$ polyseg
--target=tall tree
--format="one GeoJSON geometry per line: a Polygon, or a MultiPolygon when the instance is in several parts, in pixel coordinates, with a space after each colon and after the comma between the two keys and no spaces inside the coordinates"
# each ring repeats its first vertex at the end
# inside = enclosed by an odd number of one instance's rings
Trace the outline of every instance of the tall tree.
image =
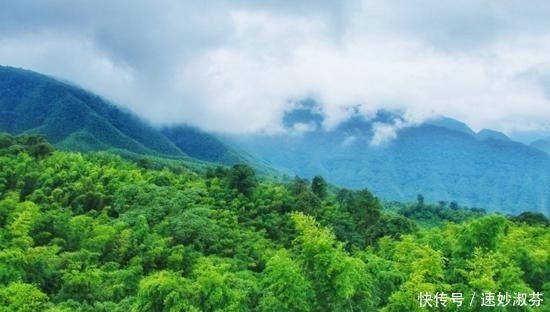
{"type": "Polygon", "coordinates": [[[371,277],[367,274],[364,262],[347,254],[344,249],[342,243],[336,241],[334,234],[329,230],[318,225],[313,218],[296,212],[292,217],[299,234],[294,243],[298,255],[298,259],[302,264],[316,294],[315,309],[323,311],[366,310],[372,309],[372,298],[371,277]]]}
{"type": "Polygon", "coordinates": [[[262,311],[296,311],[311,311],[313,302],[314,293],[310,283],[303,274],[299,266],[290,256],[287,250],[281,250],[268,260],[261,282],[262,288],[262,297],[260,303],[260,307],[262,311]]]}
{"type": "Polygon", "coordinates": [[[236,164],[230,170],[228,179],[230,187],[236,190],[249,198],[257,184],[257,181],[254,170],[249,166],[244,164],[236,164]]]}
{"type": "Polygon", "coordinates": [[[313,193],[322,200],[326,198],[327,194],[327,184],[323,177],[321,176],[315,176],[312,181],[312,183],[311,188],[313,193]]]}

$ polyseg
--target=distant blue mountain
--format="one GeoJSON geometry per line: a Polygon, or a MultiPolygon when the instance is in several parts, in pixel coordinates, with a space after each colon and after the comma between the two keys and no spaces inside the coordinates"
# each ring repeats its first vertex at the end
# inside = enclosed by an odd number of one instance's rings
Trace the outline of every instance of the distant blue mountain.
{"type": "Polygon", "coordinates": [[[491,139],[494,140],[507,141],[511,141],[511,139],[503,133],[498,131],[487,129],[483,129],[477,133],[476,137],[481,140],[487,140],[491,139]]]}
{"type": "Polygon", "coordinates": [[[468,126],[464,123],[454,119],[445,117],[439,117],[441,118],[436,118],[425,122],[426,125],[432,125],[438,127],[460,132],[474,136],[477,134],[468,126]]]}
{"type": "MultiPolygon", "coordinates": [[[[509,213],[516,213],[526,210],[548,212],[550,199],[550,157],[537,149],[512,141],[502,133],[486,129],[476,133],[463,123],[449,118],[442,118],[399,130],[396,138],[379,146],[372,146],[371,141],[374,134],[374,125],[378,123],[391,124],[400,119],[400,115],[382,112],[370,120],[356,114],[333,130],[327,131],[320,128],[300,135],[282,135],[274,136],[260,135],[234,136],[228,140],[259,157],[279,166],[286,167],[302,177],[310,178],[319,174],[336,184],[351,188],[369,188],[383,198],[404,201],[413,201],[421,193],[429,201],[456,201],[463,205],[479,207],[509,213]]],[[[314,122],[321,123],[316,115],[314,122]]],[[[301,119],[302,123],[309,121],[301,119]]]]}
{"type": "Polygon", "coordinates": [[[545,152],[546,153],[550,154],[550,137],[546,137],[548,138],[543,138],[535,141],[532,143],[531,144],[532,147],[545,152]]]}

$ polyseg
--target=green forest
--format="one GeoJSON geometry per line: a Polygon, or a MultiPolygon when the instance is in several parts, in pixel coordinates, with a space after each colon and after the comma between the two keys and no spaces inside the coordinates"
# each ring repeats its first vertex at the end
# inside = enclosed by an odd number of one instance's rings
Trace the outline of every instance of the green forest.
{"type": "Polygon", "coordinates": [[[309,181],[298,177],[286,182],[259,176],[248,166],[190,168],[183,162],[160,162],[153,158],[130,160],[106,152],[80,153],[57,151],[42,137],[35,135],[12,136],[2,133],[0,142],[0,311],[389,311],[550,311],[547,296],[536,306],[530,294],[550,294],[550,230],[547,217],[540,213],[525,212],[516,216],[508,216],[462,207],[455,203],[426,204],[421,194],[415,203],[383,202],[368,190],[351,190],[334,187],[319,176],[309,181]],[[465,299],[461,307],[449,300],[445,306],[422,307],[422,294],[461,293],[465,299]],[[489,294],[510,293],[512,299],[507,306],[481,306],[489,294]],[[514,293],[528,294],[524,305],[515,304],[514,293]]]}

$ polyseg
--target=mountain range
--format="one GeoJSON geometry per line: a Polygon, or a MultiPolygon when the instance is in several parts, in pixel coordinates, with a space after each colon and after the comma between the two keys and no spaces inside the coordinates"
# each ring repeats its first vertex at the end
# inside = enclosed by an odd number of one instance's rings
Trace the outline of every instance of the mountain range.
{"type": "Polygon", "coordinates": [[[369,120],[357,113],[335,128],[328,130],[322,126],[323,116],[316,111],[313,101],[286,114],[282,122],[289,131],[281,135],[215,135],[187,125],[164,126],[154,127],[133,114],[82,88],[27,70],[0,66],[0,132],[43,134],[60,149],[85,152],[103,150],[174,159],[229,165],[245,162],[264,172],[294,174],[307,178],[322,174],[330,183],[349,188],[368,188],[383,198],[391,200],[412,201],[421,193],[428,201],[456,201],[463,205],[479,207],[509,213],[516,213],[526,210],[547,212],[550,201],[550,156],[544,150],[550,152],[550,139],[538,141],[529,146],[513,141],[502,133],[487,129],[475,132],[459,121],[444,117],[430,120],[421,124],[398,128],[394,138],[380,144],[373,144],[377,129],[380,125],[390,127],[398,125],[403,121],[399,113],[382,111],[369,120]],[[300,125],[306,125],[309,131],[293,131],[300,125]]]}
{"type": "Polygon", "coordinates": [[[455,201],[462,205],[512,213],[528,210],[548,212],[550,196],[550,156],[537,149],[511,140],[503,133],[486,129],[476,133],[460,121],[442,117],[419,124],[398,129],[395,138],[380,144],[373,144],[377,127],[398,125],[402,120],[399,114],[380,111],[375,117],[367,119],[357,114],[330,131],[322,127],[322,116],[306,105],[288,114],[284,119],[288,129],[294,129],[296,124],[308,124],[313,131],[292,135],[253,135],[228,138],[232,143],[274,164],[288,168],[299,175],[308,178],[319,174],[338,185],[351,188],[368,188],[383,198],[408,202],[416,200],[418,193],[431,202],[455,201]]]}

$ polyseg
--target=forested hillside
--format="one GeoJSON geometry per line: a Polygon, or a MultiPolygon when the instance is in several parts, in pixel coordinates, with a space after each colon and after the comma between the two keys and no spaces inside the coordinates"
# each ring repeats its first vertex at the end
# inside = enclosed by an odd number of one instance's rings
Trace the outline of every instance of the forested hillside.
{"type": "Polygon", "coordinates": [[[334,184],[355,189],[368,188],[387,200],[413,201],[418,193],[424,194],[427,202],[456,201],[463,205],[479,207],[492,211],[514,214],[527,210],[546,212],[550,201],[550,155],[544,152],[544,141],[531,147],[510,140],[504,134],[488,130],[475,133],[466,125],[455,120],[444,118],[400,130],[394,139],[377,146],[371,146],[375,125],[390,126],[401,121],[399,114],[381,111],[370,120],[358,114],[328,132],[322,128],[323,116],[314,110],[314,103],[287,113],[282,120],[288,131],[282,135],[239,135],[222,138],[187,125],[166,125],[162,128],[156,128],[129,112],[83,89],[34,72],[0,65],[0,131],[13,134],[30,133],[42,134],[59,149],[78,152],[109,151],[137,160],[143,155],[194,162],[199,166],[206,162],[228,165],[247,163],[263,175],[284,176],[297,174],[311,179],[321,174],[334,184]],[[293,129],[301,125],[313,126],[313,131],[295,134],[293,129]]]}
{"type": "Polygon", "coordinates": [[[528,294],[524,306],[516,306],[513,299],[507,307],[492,307],[489,311],[550,311],[547,301],[535,309],[532,293],[550,293],[550,230],[545,216],[534,213],[513,217],[485,213],[481,210],[462,210],[455,204],[426,205],[420,195],[414,204],[391,203],[385,211],[379,200],[368,190],[329,189],[323,178],[315,177],[312,182],[298,178],[287,184],[259,179],[247,165],[213,168],[200,175],[176,164],[155,170],[108,153],[82,154],[56,151],[40,137],[1,135],[0,142],[0,311],[355,311],[420,311],[418,293],[463,293],[466,300],[461,308],[450,302],[441,311],[480,311],[481,293],[528,294]],[[474,291],[476,295],[473,307],[468,304],[474,291]]]}
{"type": "Polygon", "coordinates": [[[183,156],[176,146],[156,131],[152,127],[141,122],[137,117],[106,102],[101,98],[82,89],[34,72],[8,67],[0,67],[0,131],[8,132],[17,134],[25,132],[38,133],[45,135],[51,142],[65,149],[81,151],[116,149],[122,149],[136,153],[178,156],[183,156]]]}
{"type": "MultiPolygon", "coordinates": [[[[28,133],[38,133],[47,137],[49,141],[64,150],[85,152],[90,151],[116,151],[123,154],[153,155],[168,158],[189,159],[188,155],[198,160],[209,161],[225,164],[233,164],[243,160],[242,157],[211,135],[189,126],[165,127],[163,133],[127,110],[122,109],[94,94],[75,86],[35,72],[11,67],[0,66],[0,131],[13,134],[28,133]]],[[[250,162],[260,167],[259,163],[249,158],[250,162]]]]}

